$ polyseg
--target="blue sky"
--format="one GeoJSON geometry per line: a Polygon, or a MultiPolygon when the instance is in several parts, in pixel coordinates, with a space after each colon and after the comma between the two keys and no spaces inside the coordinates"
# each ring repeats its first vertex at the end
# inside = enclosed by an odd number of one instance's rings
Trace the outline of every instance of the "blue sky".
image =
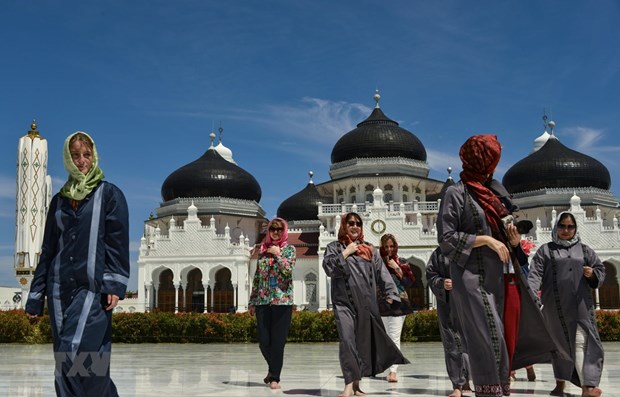
{"type": "Polygon", "coordinates": [[[271,218],[282,201],[306,186],[308,169],[314,171],[316,183],[328,180],[331,149],[338,139],[371,113],[375,88],[380,89],[382,111],[417,136],[427,149],[432,178],[445,180],[448,165],[459,171],[458,148],[474,133],[496,133],[505,148],[497,173],[500,178],[509,167],[530,153],[533,140],[543,132],[543,110],[556,122],[555,134],[565,145],[601,160],[612,174],[612,192],[619,194],[620,100],[620,3],[614,0],[575,2],[539,0],[507,1],[329,1],[169,1],[113,1],[9,1],[0,6],[0,139],[0,285],[14,286],[13,255],[15,212],[15,173],[17,143],[35,117],[50,150],[49,170],[56,193],[66,178],[61,158],[61,147],[65,137],[76,130],[88,131],[96,141],[106,179],[120,186],[129,201],[133,275],[130,288],[136,289],[136,258],[144,221],[159,205],[161,184],[171,172],[201,156],[209,146],[209,132],[223,126],[223,143],[232,150],[236,163],[254,175],[264,191],[260,203],[271,218]]]}

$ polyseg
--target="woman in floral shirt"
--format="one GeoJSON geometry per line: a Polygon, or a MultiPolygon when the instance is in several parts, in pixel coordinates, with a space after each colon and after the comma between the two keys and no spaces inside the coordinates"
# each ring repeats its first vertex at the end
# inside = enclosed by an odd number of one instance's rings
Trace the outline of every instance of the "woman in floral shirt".
{"type": "Polygon", "coordinates": [[[267,226],[267,234],[261,244],[249,302],[249,315],[256,314],[259,343],[260,350],[268,365],[268,374],[263,380],[272,389],[280,389],[280,375],[283,364],[284,349],[291,321],[293,300],[293,283],[292,276],[296,258],[295,247],[287,243],[288,229],[286,221],[281,218],[274,218],[267,226]]]}

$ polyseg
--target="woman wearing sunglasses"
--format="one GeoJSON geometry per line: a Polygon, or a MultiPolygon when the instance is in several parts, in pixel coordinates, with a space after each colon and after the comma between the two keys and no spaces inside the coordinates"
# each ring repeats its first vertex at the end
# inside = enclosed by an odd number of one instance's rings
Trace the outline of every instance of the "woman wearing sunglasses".
{"type": "Polygon", "coordinates": [[[571,354],[570,360],[555,359],[552,361],[556,385],[550,394],[556,396],[564,396],[565,381],[569,381],[582,388],[582,397],[596,397],[603,394],[599,386],[603,364],[604,354],[596,323],[595,308],[592,296],[592,290],[601,287],[605,277],[605,267],[592,249],[581,242],[577,232],[577,226],[574,216],[569,212],[561,212],[552,231],[552,241],[539,248],[530,264],[528,279],[531,288],[535,291],[542,290],[543,315],[550,331],[556,335],[556,340],[564,345],[565,350],[571,354]]]}
{"type": "Polygon", "coordinates": [[[268,365],[268,372],[263,382],[273,389],[280,389],[280,376],[283,365],[284,348],[287,338],[292,316],[293,298],[293,282],[292,278],[296,257],[295,247],[287,243],[288,232],[286,220],[280,218],[275,218],[267,225],[267,233],[261,245],[249,301],[248,311],[250,315],[256,314],[259,345],[262,354],[268,365]]]}
{"type": "Polygon", "coordinates": [[[331,297],[339,338],[339,359],[346,387],[338,397],[360,396],[364,394],[360,388],[359,383],[362,377],[375,375],[384,371],[394,364],[404,364],[409,363],[385,331],[378,308],[376,287],[380,290],[388,303],[400,302],[399,292],[381,258],[377,249],[370,244],[364,241],[362,218],[356,213],[351,212],[342,216],[337,240],[327,245],[322,266],[331,280],[331,297]]]}

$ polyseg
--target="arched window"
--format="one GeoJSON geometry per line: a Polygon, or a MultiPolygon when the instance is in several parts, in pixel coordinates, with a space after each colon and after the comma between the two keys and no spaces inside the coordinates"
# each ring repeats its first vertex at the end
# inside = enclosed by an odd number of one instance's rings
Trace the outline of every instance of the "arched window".
{"type": "Polygon", "coordinates": [[[317,275],[311,272],[306,275],[304,280],[305,284],[305,301],[309,304],[317,303],[317,275]]]}

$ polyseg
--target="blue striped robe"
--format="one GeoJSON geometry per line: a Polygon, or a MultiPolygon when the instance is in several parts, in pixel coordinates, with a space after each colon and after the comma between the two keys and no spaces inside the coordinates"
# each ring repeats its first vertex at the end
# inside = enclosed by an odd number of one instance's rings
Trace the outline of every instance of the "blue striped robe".
{"type": "Polygon", "coordinates": [[[129,261],[128,208],[123,193],[115,185],[102,181],[74,210],[69,199],[56,194],[51,202],[47,217],[41,255],[32,283],[26,306],[26,313],[42,315],[44,306],[44,297],[47,296],[56,365],[55,376],[56,392],[58,396],[118,396],[116,388],[109,375],[111,344],[111,311],[106,311],[108,293],[123,299],[126,291],[129,275],[129,261]]]}

